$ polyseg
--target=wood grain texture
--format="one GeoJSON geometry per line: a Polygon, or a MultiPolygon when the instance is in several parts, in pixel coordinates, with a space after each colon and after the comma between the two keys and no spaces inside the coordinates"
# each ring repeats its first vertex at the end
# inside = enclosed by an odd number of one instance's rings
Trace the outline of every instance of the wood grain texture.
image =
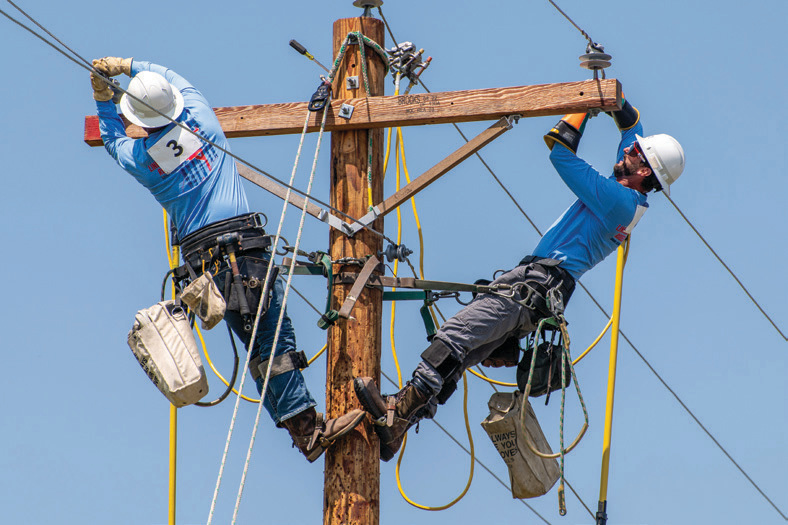
{"type": "MultiPolygon", "coordinates": [[[[378,525],[380,509],[379,489],[380,479],[379,441],[368,418],[352,432],[326,451],[324,478],[324,525],[378,525]]],[[[326,364],[326,412],[330,419],[360,407],[352,386],[353,378],[359,376],[380,377],[382,290],[365,289],[358,297],[349,320],[341,319],[328,331],[328,348],[326,364]]],[[[368,151],[372,158],[372,199],[377,203],[383,198],[383,129],[357,130],[342,129],[331,132],[330,205],[353,217],[361,217],[367,210],[367,169],[368,151]],[[372,137],[372,152],[368,150],[370,133],[372,137]]],[[[375,254],[383,247],[382,238],[364,229],[351,238],[332,228],[329,234],[330,256],[334,260],[344,257],[360,258],[375,254]]],[[[348,32],[360,30],[377,43],[384,44],[384,24],[379,20],[367,16],[337,20],[333,26],[334,57],[348,32]]],[[[348,98],[361,95],[364,89],[346,91],[345,76],[362,76],[358,45],[349,46],[335,78],[334,89],[337,97],[348,98]]],[[[368,68],[371,94],[376,97],[384,93],[384,66],[378,56],[367,47],[368,68]]],[[[351,285],[333,286],[332,308],[339,309],[350,292],[351,285]]],[[[361,268],[351,265],[334,265],[334,271],[358,272],[361,268]]],[[[379,219],[372,224],[377,231],[383,231],[383,220],[379,219]]],[[[303,120],[305,107],[299,111],[303,120]]]]}
{"type": "MultiPolygon", "coordinates": [[[[370,98],[342,98],[345,86],[335,83],[336,100],[332,101],[326,123],[326,131],[333,131],[490,120],[494,120],[510,115],[533,117],[582,112],[592,108],[599,108],[605,111],[620,109],[622,87],[616,79],[599,79],[576,82],[405,95],[399,96],[374,96],[370,98]],[[355,107],[352,118],[348,120],[338,116],[339,109],[344,102],[355,107]]],[[[227,138],[301,133],[307,102],[225,107],[214,108],[227,138]]],[[[102,145],[96,116],[87,116],[85,120],[85,142],[92,146],[102,145]]],[[[322,112],[311,113],[308,132],[318,131],[322,112]]],[[[136,126],[128,126],[127,135],[137,138],[146,136],[144,131],[136,126]]]]}

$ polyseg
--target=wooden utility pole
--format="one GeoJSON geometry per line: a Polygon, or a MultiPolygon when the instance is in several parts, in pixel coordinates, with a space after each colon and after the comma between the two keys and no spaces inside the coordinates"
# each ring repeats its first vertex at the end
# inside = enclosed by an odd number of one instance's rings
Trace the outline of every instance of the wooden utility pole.
{"type": "MultiPolygon", "coordinates": [[[[378,525],[380,508],[379,491],[379,441],[371,426],[364,423],[346,438],[337,442],[325,453],[324,525],[378,525]]],[[[368,288],[358,298],[349,321],[340,320],[329,330],[328,341],[326,408],[328,418],[337,417],[351,409],[360,407],[353,390],[352,379],[358,376],[370,376],[380,382],[382,291],[368,288]]],[[[333,207],[353,217],[362,217],[368,210],[368,154],[372,159],[372,203],[381,202],[383,195],[383,129],[378,129],[331,132],[330,202],[333,207]],[[372,136],[372,151],[367,151],[370,132],[372,136]]],[[[332,94],[339,99],[366,97],[359,45],[350,45],[335,77],[332,94]],[[358,89],[347,89],[346,77],[356,76],[358,89]]],[[[363,230],[351,238],[332,228],[330,235],[330,256],[335,260],[345,257],[360,258],[375,254],[383,248],[383,241],[379,235],[363,230]]],[[[384,24],[379,20],[368,17],[339,19],[333,25],[333,57],[337,55],[349,32],[357,31],[384,46],[384,24]]],[[[385,64],[368,46],[365,51],[370,92],[372,96],[384,95],[385,64]]],[[[339,309],[352,285],[339,285],[334,286],[332,307],[339,309]]],[[[352,265],[335,265],[333,272],[357,272],[362,268],[352,265]]],[[[371,226],[379,232],[383,232],[383,219],[379,218],[371,226]]]]}

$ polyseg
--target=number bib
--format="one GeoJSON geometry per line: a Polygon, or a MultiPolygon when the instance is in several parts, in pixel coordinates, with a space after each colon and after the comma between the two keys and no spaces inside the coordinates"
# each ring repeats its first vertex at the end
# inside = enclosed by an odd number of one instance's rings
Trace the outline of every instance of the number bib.
{"type": "Polygon", "coordinates": [[[202,141],[191,133],[177,125],[176,127],[167,133],[157,142],[147,150],[149,154],[162,170],[165,174],[170,174],[187,161],[202,147],[202,141]]]}

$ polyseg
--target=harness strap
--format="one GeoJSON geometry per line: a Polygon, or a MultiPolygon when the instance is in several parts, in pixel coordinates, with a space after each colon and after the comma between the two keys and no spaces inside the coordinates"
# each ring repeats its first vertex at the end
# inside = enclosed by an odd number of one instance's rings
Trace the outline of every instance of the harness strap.
{"type": "Polygon", "coordinates": [[[543,258],[531,255],[523,258],[518,266],[541,266],[549,278],[547,283],[543,283],[533,280],[527,280],[521,283],[515,283],[514,288],[519,284],[521,298],[517,302],[530,309],[539,313],[541,317],[546,318],[562,314],[569,299],[575,289],[575,281],[569,272],[560,267],[561,261],[549,258],[543,258]]]}
{"type": "MultiPolygon", "coordinates": [[[[306,368],[309,364],[304,351],[289,351],[278,356],[274,357],[270,377],[274,377],[293,370],[306,368]]],[[[249,367],[251,375],[255,381],[264,376],[267,370],[270,357],[262,361],[259,355],[250,360],[249,367]]]]}

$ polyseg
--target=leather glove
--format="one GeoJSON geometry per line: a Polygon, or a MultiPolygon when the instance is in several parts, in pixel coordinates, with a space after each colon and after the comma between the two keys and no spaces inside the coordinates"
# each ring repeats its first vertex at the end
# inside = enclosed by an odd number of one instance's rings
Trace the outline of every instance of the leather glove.
{"type": "Polygon", "coordinates": [[[564,116],[544,137],[545,142],[551,151],[557,142],[565,146],[576,154],[580,139],[584,130],[588,117],[588,113],[576,113],[564,116]]]}
{"type": "Polygon", "coordinates": [[[114,95],[114,93],[110,85],[92,72],[90,74],[94,100],[99,101],[108,101],[112,99],[114,95]]]}
{"type": "Polygon", "coordinates": [[[116,76],[122,73],[128,76],[131,75],[132,58],[106,57],[99,59],[94,59],[92,63],[97,70],[107,76],[116,76]]]}

